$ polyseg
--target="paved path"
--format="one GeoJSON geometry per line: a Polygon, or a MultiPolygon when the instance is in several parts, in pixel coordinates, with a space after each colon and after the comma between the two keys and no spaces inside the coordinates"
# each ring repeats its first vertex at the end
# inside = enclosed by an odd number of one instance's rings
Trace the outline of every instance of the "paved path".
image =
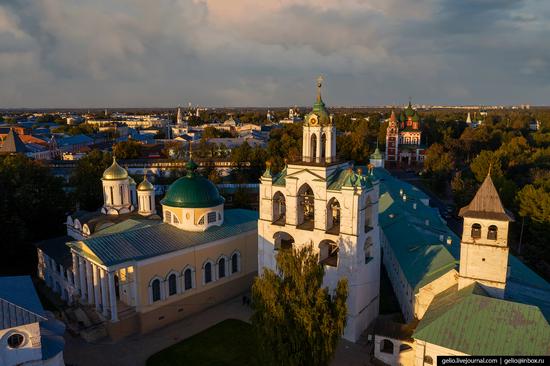
{"type": "MultiPolygon", "coordinates": [[[[213,307],[168,326],[144,335],[131,336],[116,343],[107,342],[87,343],[80,338],[76,338],[65,334],[66,344],[64,356],[67,365],[80,366],[145,366],[148,357],[170,346],[196,334],[226,319],[238,319],[248,322],[252,313],[250,308],[242,305],[241,297],[237,297],[222,304],[213,307]]],[[[367,365],[368,357],[365,346],[342,340],[339,345],[333,366],[360,366],[367,365]]]]}

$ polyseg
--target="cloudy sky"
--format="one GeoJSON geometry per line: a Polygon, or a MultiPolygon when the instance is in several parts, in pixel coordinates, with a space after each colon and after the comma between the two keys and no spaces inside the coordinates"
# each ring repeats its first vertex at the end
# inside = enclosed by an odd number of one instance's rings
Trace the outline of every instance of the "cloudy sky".
{"type": "Polygon", "coordinates": [[[315,79],[320,74],[325,76],[324,98],[328,105],[367,105],[405,103],[410,95],[414,102],[433,104],[550,104],[550,0],[0,0],[0,107],[99,107],[170,106],[192,104],[216,106],[281,106],[310,104],[314,97],[315,79]]]}

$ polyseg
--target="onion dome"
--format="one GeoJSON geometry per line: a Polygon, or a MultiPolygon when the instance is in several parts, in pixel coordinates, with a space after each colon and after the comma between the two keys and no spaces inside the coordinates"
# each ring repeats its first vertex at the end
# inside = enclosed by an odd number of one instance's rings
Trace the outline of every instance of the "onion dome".
{"type": "Polygon", "coordinates": [[[169,187],[167,192],[160,204],[171,207],[194,208],[201,208],[214,207],[223,204],[225,200],[220,194],[216,186],[209,180],[195,173],[197,165],[192,160],[187,163],[187,175],[178,179],[169,187]]]}
{"type": "Polygon", "coordinates": [[[415,113],[412,117],[412,121],[415,122],[419,122],[420,119],[418,113],[415,113]]]}
{"type": "Polygon", "coordinates": [[[143,181],[137,186],[137,190],[140,191],[153,191],[154,189],[154,188],[153,184],[150,183],[145,174],[143,181]]]}
{"type": "Polygon", "coordinates": [[[318,90],[316,102],[314,103],[312,111],[307,115],[305,117],[305,121],[311,126],[328,126],[333,125],[328,111],[326,108],[321,96],[322,77],[320,77],[317,84],[318,90]]]}
{"type": "Polygon", "coordinates": [[[411,102],[410,100],[407,108],[406,108],[404,112],[407,117],[411,117],[416,113],[414,109],[413,110],[411,102]]]}
{"type": "Polygon", "coordinates": [[[113,157],[113,161],[112,165],[105,170],[102,177],[103,180],[121,180],[126,179],[128,178],[128,174],[126,170],[119,165],[116,161],[116,157],[114,155],[113,157]]]}

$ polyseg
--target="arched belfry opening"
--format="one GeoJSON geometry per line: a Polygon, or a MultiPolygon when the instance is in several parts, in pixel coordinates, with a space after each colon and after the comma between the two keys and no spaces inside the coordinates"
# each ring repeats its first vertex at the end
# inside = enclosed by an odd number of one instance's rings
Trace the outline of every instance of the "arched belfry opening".
{"type": "Polygon", "coordinates": [[[314,134],[312,134],[311,137],[311,142],[310,147],[311,157],[313,162],[317,160],[317,136],[314,134]]]}
{"type": "Polygon", "coordinates": [[[321,152],[320,154],[321,162],[323,162],[326,160],[327,156],[327,137],[325,133],[324,132],[321,136],[321,152]]]}
{"type": "Polygon", "coordinates": [[[313,230],[314,228],[315,211],[314,204],[314,195],[313,191],[310,186],[306,183],[299,189],[298,194],[297,216],[298,218],[298,228],[304,230],[313,230]]]}
{"type": "Polygon", "coordinates": [[[295,242],[294,238],[289,234],[281,231],[274,234],[274,250],[278,251],[279,250],[287,250],[292,249],[293,245],[295,242]]]}
{"type": "Polygon", "coordinates": [[[273,224],[278,225],[284,226],[286,222],[286,201],[285,196],[279,191],[274,194],[273,200],[273,224]]]}
{"type": "Polygon", "coordinates": [[[319,259],[321,264],[334,267],[337,267],[338,263],[338,256],[339,248],[337,243],[331,240],[323,240],[319,245],[319,259]]]}
{"type": "Polygon", "coordinates": [[[335,235],[339,235],[340,231],[340,227],[341,209],[339,202],[336,198],[332,198],[329,202],[327,206],[327,224],[326,229],[327,233],[335,235]]]}

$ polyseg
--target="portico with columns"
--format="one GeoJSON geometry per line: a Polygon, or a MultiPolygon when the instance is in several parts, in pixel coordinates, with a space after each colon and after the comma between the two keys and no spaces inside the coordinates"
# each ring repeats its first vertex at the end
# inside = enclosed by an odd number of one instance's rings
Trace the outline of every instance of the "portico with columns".
{"type": "Polygon", "coordinates": [[[108,320],[112,322],[118,321],[119,302],[130,307],[136,307],[137,278],[134,273],[134,266],[130,265],[106,266],[95,261],[78,252],[78,250],[72,249],[71,253],[73,260],[73,271],[75,292],[78,296],[78,301],[83,304],[92,306],[108,320]]]}

